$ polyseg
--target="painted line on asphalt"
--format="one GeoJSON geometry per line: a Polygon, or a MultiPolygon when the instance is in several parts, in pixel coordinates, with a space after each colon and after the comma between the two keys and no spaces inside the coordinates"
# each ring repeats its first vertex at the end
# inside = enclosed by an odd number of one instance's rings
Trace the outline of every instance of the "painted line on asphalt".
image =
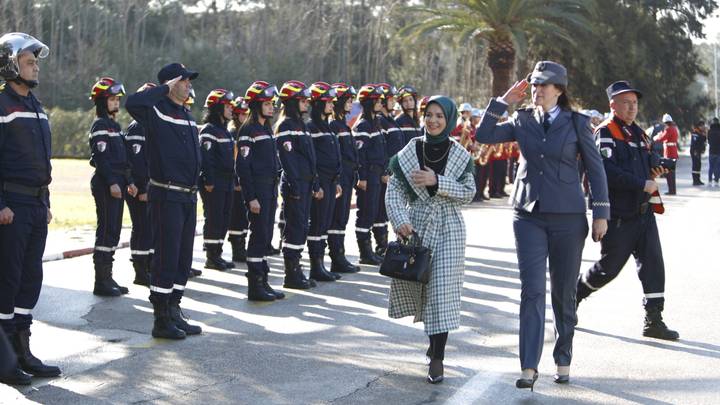
{"type": "Polygon", "coordinates": [[[502,374],[491,372],[479,372],[458,389],[455,394],[446,401],[445,404],[452,405],[460,405],[480,403],[482,402],[480,400],[488,389],[501,379],[502,374]]]}

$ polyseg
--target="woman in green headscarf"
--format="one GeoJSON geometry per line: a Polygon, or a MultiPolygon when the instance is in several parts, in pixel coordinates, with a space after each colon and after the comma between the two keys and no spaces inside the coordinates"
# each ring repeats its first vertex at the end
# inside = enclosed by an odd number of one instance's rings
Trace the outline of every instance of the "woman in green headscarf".
{"type": "Polygon", "coordinates": [[[443,366],[444,350],[449,331],[460,327],[460,308],[466,237],[464,218],[460,210],[461,206],[470,203],[475,195],[474,166],[471,157],[465,149],[449,137],[456,114],[455,102],[445,96],[435,96],[430,99],[424,114],[424,135],[413,139],[389,162],[392,173],[385,200],[388,215],[393,227],[401,237],[407,237],[416,231],[423,245],[432,249],[431,276],[428,284],[392,279],[389,301],[389,316],[394,319],[413,315],[416,323],[422,321],[430,342],[427,354],[430,359],[428,382],[437,383],[443,380],[443,366]]]}

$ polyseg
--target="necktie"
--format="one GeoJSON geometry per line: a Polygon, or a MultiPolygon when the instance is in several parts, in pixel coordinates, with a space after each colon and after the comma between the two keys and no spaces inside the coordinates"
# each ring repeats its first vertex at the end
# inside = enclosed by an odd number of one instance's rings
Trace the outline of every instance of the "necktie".
{"type": "Polygon", "coordinates": [[[546,133],[551,126],[550,115],[549,113],[545,113],[543,117],[543,128],[546,133]]]}

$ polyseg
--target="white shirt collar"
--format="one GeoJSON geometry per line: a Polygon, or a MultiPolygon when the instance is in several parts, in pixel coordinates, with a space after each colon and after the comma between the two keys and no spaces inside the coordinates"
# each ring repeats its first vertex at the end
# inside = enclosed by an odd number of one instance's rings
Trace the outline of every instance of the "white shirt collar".
{"type": "MultiPolygon", "coordinates": [[[[554,122],[554,121],[557,117],[561,111],[560,106],[556,105],[547,112],[550,116],[550,123],[554,122]]],[[[538,122],[542,124],[543,118],[544,113],[543,113],[541,108],[539,106],[536,110],[536,117],[538,122]]]]}

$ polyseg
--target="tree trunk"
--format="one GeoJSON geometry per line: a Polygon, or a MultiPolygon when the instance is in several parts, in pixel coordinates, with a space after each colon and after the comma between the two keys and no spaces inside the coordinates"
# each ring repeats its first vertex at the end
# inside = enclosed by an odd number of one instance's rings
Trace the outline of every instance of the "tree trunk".
{"type": "Polygon", "coordinates": [[[502,96],[507,89],[512,85],[512,74],[514,69],[515,55],[514,45],[510,39],[493,41],[488,44],[488,55],[487,62],[492,74],[492,96],[497,97],[502,96]]]}

